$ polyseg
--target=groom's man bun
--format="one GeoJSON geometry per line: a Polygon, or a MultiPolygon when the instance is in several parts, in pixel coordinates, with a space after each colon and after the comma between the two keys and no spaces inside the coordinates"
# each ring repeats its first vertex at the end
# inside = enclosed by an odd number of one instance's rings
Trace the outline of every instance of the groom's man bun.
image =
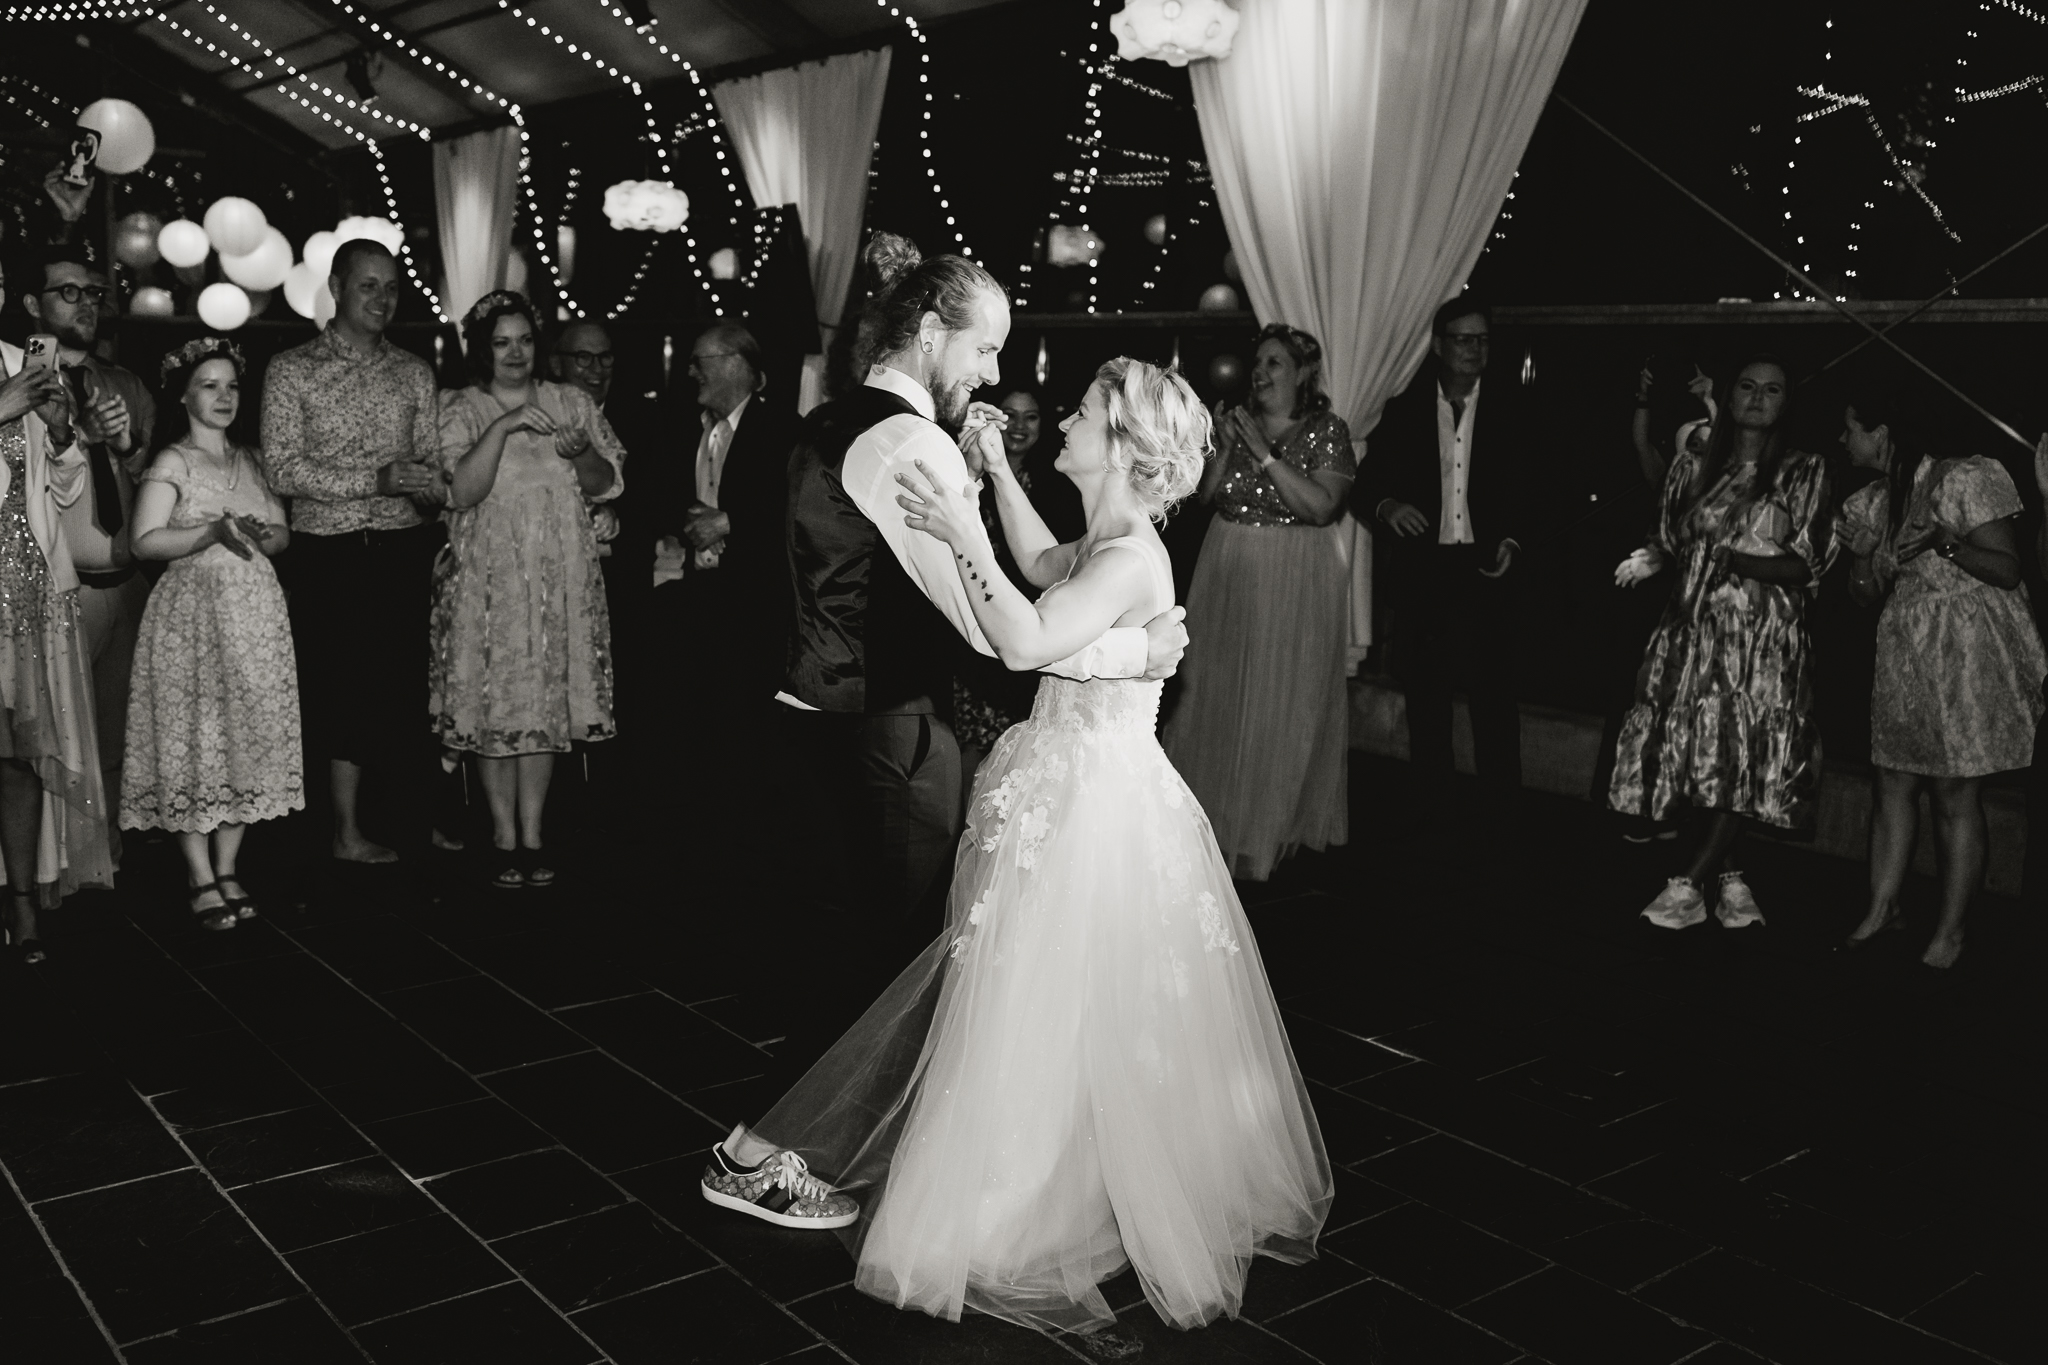
{"type": "Polygon", "coordinates": [[[984,267],[964,257],[947,254],[925,259],[911,240],[894,234],[876,233],[863,253],[873,284],[862,318],[854,358],[856,374],[863,374],[879,358],[903,351],[913,343],[925,313],[937,313],[944,328],[958,331],[974,324],[976,299],[990,291],[1007,300],[1007,291],[984,267]]]}

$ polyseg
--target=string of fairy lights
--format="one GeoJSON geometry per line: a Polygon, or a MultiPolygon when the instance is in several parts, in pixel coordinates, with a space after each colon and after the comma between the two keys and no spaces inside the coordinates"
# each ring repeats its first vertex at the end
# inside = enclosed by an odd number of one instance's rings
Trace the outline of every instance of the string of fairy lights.
{"type": "MultiPolygon", "coordinates": [[[[264,61],[275,64],[279,69],[278,78],[288,78],[341,105],[353,114],[375,119],[417,136],[424,141],[429,139],[429,131],[422,125],[390,114],[337,92],[286,62],[250,31],[238,24],[220,11],[208,0],[193,0],[196,4],[215,20],[263,55],[264,61]]],[[[191,37],[196,36],[158,12],[157,18],[191,37]]],[[[293,96],[304,107],[313,108],[306,100],[293,96]]],[[[251,68],[237,60],[236,65],[246,71],[251,68]]],[[[259,79],[274,79],[255,71],[259,79]]]]}
{"type": "Polygon", "coordinates": [[[920,145],[920,159],[924,164],[927,180],[936,198],[947,229],[959,254],[971,259],[974,254],[957,222],[957,213],[939,179],[936,166],[930,164],[935,154],[930,139],[930,127],[936,106],[931,80],[931,62],[928,37],[915,18],[887,0],[876,0],[877,6],[888,9],[891,16],[901,20],[917,45],[917,54],[920,65],[918,81],[924,101],[918,126],[920,145]]]}

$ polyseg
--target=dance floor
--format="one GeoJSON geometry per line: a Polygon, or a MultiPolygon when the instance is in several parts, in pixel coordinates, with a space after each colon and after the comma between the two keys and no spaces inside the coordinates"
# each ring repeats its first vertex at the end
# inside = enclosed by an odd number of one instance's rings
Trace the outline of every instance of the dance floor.
{"type": "MultiPolygon", "coordinates": [[[[806,963],[782,955],[772,907],[748,901],[746,868],[722,881],[664,821],[621,818],[558,890],[508,897],[466,885],[456,863],[407,873],[248,863],[268,917],[225,935],[185,924],[170,845],[135,846],[119,893],[79,897],[49,925],[53,962],[0,970],[0,1354],[20,1365],[94,1361],[469,1363],[1054,1362],[1095,1358],[1079,1346],[975,1316],[955,1325],[894,1311],[853,1292],[847,1255],[829,1234],[785,1232],[706,1206],[695,1190],[704,1151],[731,1122],[730,1086],[756,1071],[780,1030],[756,983],[806,963]]],[[[2045,1186],[2038,933],[2009,902],[1984,904],[1959,971],[1934,981],[1913,962],[1929,907],[1919,886],[1914,931],[1843,962],[1826,949],[1857,918],[1862,867],[1778,848],[1753,860],[1767,928],[1661,933],[1634,920],[1672,847],[1624,845],[1581,804],[1529,796],[1524,854],[1475,827],[1447,866],[1422,860],[1399,818],[1400,766],[1357,761],[1352,846],[1300,861],[1246,899],[1339,1175],[1322,1258],[1305,1267],[1255,1264],[1242,1318],[1188,1334],[1163,1327],[1128,1274],[1110,1288],[1144,1361],[1436,1365],[1503,1362],[1929,1362],[2038,1359],[2045,1186]]]]}

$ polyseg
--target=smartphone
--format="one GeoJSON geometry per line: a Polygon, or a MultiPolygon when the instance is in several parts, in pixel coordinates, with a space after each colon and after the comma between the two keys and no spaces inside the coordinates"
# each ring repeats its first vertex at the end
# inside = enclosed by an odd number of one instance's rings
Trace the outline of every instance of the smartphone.
{"type": "Polygon", "coordinates": [[[59,360],[59,341],[53,334],[31,334],[24,343],[25,358],[24,369],[39,368],[48,371],[57,371],[59,360]]]}

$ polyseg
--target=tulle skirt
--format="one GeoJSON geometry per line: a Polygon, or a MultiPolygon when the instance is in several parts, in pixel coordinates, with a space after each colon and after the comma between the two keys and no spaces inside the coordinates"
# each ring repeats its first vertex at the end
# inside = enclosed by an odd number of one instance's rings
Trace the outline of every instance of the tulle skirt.
{"type": "Polygon", "coordinates": [[[1248,526],[1219,517],[1210,523],[1187,597],[1190,646],[1180,670],[1185,689],[1164,737],[1166,751],[1213,819],[1218,842],[1234,876],[1264,881],[1279,861],[1298,849],[1342,845],[1348,837],[1346,653],[1349,641],[1349,573],[1343,540],[1347,527],[1248,526]]]}
{"type": "Polygon", "coordinates": [[[1164,1320],[1186,1328],[1238,1313],[1251,1257],[1309,1260],[1333,1195],[1329,1162],[1249,929],[1203,812],[1152,736],[1159,685],[1044,680],[1030,719],[1003,735],[977,774],[943,934],[757,1127],[762,1138],[797,1150],[843,1188],[870,1188],[863,1220],[848,1232],[864,1293],[955,1321],[966,1306],[1038,1328],[1086,1331],[1114,1320],[1099,1284],[1131,1265],[1164,1320]]]}

